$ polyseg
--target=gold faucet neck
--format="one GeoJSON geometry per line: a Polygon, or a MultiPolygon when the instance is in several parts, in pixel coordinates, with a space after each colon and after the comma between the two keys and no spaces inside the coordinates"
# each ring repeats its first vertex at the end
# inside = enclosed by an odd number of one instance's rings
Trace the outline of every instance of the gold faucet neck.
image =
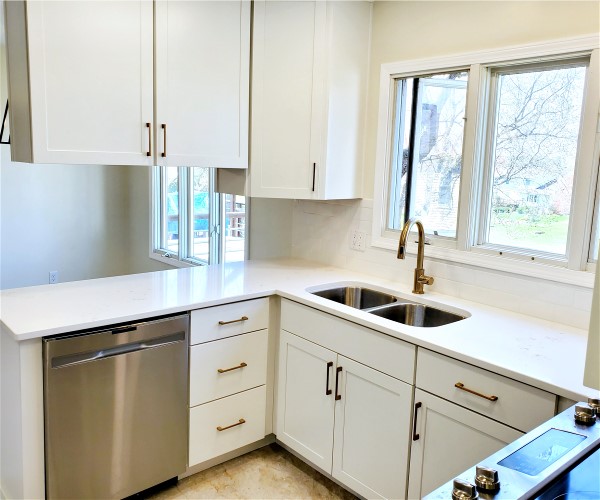
{"type": "Polygon", "coordinates": [[[423,294],[423,285],[426,284],[431,285],[433,282],[433,278],[425,275],[423,267],[424,255],[425,233],[423,225],[421,221],[415,218],[411,218],[404,225],[400,235],[397,257],[399,259],[404,259],[406,254],[406,246],[408,236],[413,225],[416,225],[418,230],[418,241],[417,262],[414,275],[414,280],[413,293],[419,294],[423,294]]]}

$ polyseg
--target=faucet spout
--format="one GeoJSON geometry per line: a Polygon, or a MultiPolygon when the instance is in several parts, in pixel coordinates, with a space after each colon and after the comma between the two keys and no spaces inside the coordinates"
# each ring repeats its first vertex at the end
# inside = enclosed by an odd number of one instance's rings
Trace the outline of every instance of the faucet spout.
{"type": "Polygon", "coordinates": [[[397,256],[398,259],[405,259],[407,240],[410,230],[414,224],[416,225],[418,230],[418,241],[417,262],[415,270],[414,278],[413,293],[418,294],[424,294],[423,286],[424,284],[431,285],[434,281],[433,277],[426,276],[423,268],[424,262],[425,231],[422,222],[416,218],[410,218],[405,224],[400,235],[397,256]]]}

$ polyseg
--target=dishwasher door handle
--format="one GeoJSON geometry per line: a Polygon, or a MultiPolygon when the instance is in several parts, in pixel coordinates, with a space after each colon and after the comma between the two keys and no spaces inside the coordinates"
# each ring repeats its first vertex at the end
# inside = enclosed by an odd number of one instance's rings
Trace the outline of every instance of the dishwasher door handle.
{"type": "Polygon", "coordinates": [[[178,332],[176,333],[151,339],[151,340],[130,343],[104,349],[60,356],[52,357],[51,364],[51,368],[62,368],[86,362],[95,361],[111,357],[164,346],[185,340],[185,332],[178,332]]]}

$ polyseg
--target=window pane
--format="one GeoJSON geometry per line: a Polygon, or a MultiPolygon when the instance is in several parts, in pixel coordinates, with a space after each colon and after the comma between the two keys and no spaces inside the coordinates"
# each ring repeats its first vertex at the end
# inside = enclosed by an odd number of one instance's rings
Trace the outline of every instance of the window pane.
{"type": "Polygon", "coordinates": [[[508,73],[497,72],[496,115],[493,133],[494,145],[492,156],[491,201],[487,241],[491,243],[564,255],[566,250],[574,175],[586,69],[585,65],[564,65],[534,70],[508,73]]]}
{"type": "Polygon", "coordinates": [[[246,223],[245,210],[246,202],[244,196],[229,194],[223,194],[225,215],[225,243],[224,258],[225,262],[232,262],[243,261],[245,256],[245,248],[244,243],[246,223]]]}
{"type": "Polygon", "coordinates": [[[408,207],[410,217],[420,217],[428,234],[456,238],[458,211],[458,199],[460,183],[468,72],[456,72],[399,80],[397,90],[397,112],[392,177],[388,228],[400,229],[407,218],[404,213],[408,207]]]}
{"type": "Polygon", "coordinates": [[[177,255],[179,246],[179,179],[177,167],[166,167],[166,178],[165,195],[163,199],[164,206],[162,208],[162,213],[164,218],[165,230],[165,241],[163,241],[164,250],[167,250],[177,255]]]}
{"type": "Polygon", "coordinates": [[[193,167],[192,170],[192,229],[192,257],[207,263],[209,262],[210,250],[209,216],[211,208],[210,185],[210,168],[193,167]]]}

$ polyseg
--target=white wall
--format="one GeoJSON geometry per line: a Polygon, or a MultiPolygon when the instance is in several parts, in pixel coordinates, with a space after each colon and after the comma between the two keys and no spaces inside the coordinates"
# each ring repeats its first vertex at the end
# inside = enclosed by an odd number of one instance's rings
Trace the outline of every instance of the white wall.
{"type": "MultiPolygon", "coordinates": [[[[370,76],[368,100],[366,149],[362,201],[322,202],[298,201],[294,202],[292,245],[292,255],[399,281],[405,284],[412,283],[415,258],[410,256],[404,261],[396,260],[395,252],[370,246],[372,228],[374,185],[380,67],[383,63],[508,46],[599,32],[599,2],[570,1],[566,2],[544,1],[525,2],[471,1],[402,1],[392,2],[378,1],[374,3],[370,76]],[[350,236],[354,228],[367,233],[367,248],[365,253],[349,249],[350,236]]],[[[427,274],[436,277],[433,286],[426,288],[426,292],[440,292],[514,311],[521,312],[560,323],[588,329],[592,297],[591,289],[429,259],[426,251],[425,267],[427,274]]]]}

